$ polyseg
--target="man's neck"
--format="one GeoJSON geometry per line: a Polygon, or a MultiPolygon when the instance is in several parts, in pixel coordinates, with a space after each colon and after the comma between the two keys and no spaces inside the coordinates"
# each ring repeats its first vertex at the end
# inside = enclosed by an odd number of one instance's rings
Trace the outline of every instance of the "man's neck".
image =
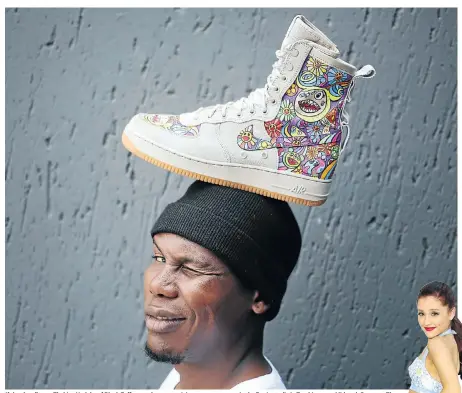
{"type": "Polygon", "coordinates": [[[241,382],[267,374],[271,373],[271,367],[266,361],[262,352],[262,342],[257,345],[250,346],[240,345],[234,346],[232,350],[226,351],[221,351],[217,349],[211,356],[198,363],[182,363],[174,367],[180,375],[180,382],[175,389],[229,389],[241,382]]]}

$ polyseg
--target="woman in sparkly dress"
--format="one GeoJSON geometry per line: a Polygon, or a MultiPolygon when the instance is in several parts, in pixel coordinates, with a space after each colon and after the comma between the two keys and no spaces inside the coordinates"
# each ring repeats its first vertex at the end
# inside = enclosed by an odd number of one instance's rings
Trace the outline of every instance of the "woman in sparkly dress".
{"type": "Polygon", "coordinates": [[[461,393],[461,389],[459,379],[462,356],[462,324],[456,316],[455,298],[453,292],[449,286],[441,282],[434,281],[427,284],[420,290],[417,302],[418,322],[428,339],[427,345],[423,351],[408,368],[411,379],[410,393],[461,393]]]}

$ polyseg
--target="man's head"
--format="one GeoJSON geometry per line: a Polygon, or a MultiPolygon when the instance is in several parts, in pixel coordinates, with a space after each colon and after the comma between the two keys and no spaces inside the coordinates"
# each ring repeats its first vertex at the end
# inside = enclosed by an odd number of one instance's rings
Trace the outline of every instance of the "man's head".
{"type": "Polygon", "coordinates": [[[287,281],[297,261],[301,245],[301,235],[294,216],[287,203],[236,189],[195,181],[181,199],[167,206],[155,224],[151,232],[153,239],[153,259],[145,274],[144,284],[145,310],[147,314],[152,314],[159,319],[147,317],[148,337],[145,349],[148,356],[155,360],[179,363],[184,360],[197,361],[209,356],[212,351],[225,351],[242,340],[261,341],[264,324],[276,316],[286,289],[287,281]]]}

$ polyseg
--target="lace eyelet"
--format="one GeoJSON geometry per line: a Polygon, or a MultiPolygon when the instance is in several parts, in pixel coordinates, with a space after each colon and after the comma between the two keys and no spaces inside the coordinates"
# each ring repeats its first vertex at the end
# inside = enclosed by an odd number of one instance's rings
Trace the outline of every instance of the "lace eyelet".
{"type": "Polygon", "coordinates": [[[267,110],[263,110],[262,113],[265,114],[267,113],[267,110]]]}
{"type": "Polygon", "coordinates": [[[284,75],[282,78],[283,81],[286,81],[287,79],[286,75],[285,77],[284,75]]]}
{"type": "Polygon", "coordinates": [[[295,53],[294,57],[298,57],[300,53],[297,49],[293,49],[296,51],[296,55],[295,53]]]}
{"type": "Polygon", "coordinates": [[[237,117],[241,117],[241,114],[239,113],[238,112],[237,117]]]}
{"type": "Polygon", "coordinates": [[[266,152],[262,152],[262,158],[266,159],[267,157],[268,159],[268,153],[266,152]]]}
{"type": "Polygon", "coordinates": [[[251,114],[254,114],[256,112],[252,110],[253,111],[248,112],[251,114]]]}
{"type": "Polygon", "coordinates": [[[276,100],[274,98],[272,101],[272,104],[275,104],[276,102],[276,100]]]}
{"type": "Polygon", "coordinates": [[[276,87],[275,90],[277,92],[279,92],[279,87],[276,87]]]}

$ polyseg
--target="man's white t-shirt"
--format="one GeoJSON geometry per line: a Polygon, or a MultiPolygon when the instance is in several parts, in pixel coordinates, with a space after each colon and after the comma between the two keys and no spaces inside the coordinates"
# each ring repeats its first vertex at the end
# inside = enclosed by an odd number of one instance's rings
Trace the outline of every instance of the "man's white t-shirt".
{"type": "MultiPolygon", "coordinates": [[[[266,356],[264,356],[267,361],[271,367],[271,373],[255,378],[242,382],[234,386],[232,389],[247,389],[251,390],[278,389],[286,389],[286,388],[277,370],[266,356]]],[[[160,389],[170,390],[174,390],[176,386],[180,381],[180,376],[178,372],[173,368],[159,388],[160,389]]]]}

